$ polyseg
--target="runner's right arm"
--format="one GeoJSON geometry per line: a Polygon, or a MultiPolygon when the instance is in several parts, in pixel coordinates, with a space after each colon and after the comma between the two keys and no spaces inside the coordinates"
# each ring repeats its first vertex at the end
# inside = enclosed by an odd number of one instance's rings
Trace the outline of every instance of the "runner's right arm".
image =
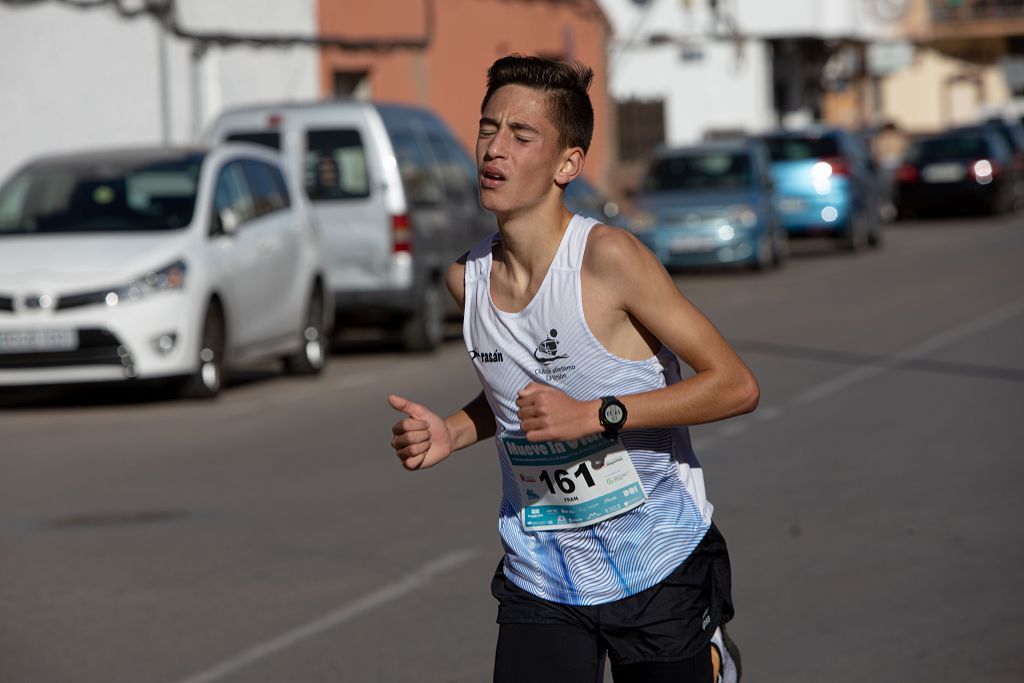
{"type": "Polygon", "coordinates": [[[495,435],[496,427],[493,413],[482,392],[462,409],[447,418],[443,418],[421,405],[394,394],[388,397],[389,404],[395,409],[405,413],[407,417],[395,423],[392,429],[394,435],[391,444],[406,470],[415,470],[430,467],[440,462],[456,451],[495,435]]]}
{"type": "MultiPolygon", "coordinates": [[[[494,414],[482,391],[461,410],[444,419],[423,406],[396,395],[388,396],[389,403],[395,409],[405,413],[408,417],[395,423],[392,429],[394,436],[391,443],[406,470],[414,470],[430,467],[445,459],[453,452],[494,436],[496,429],[494,414]]],[[[446,274],[446,283],[460,310],[464,310],[464,276],[467,253],[449,268],[446,274]]]]}

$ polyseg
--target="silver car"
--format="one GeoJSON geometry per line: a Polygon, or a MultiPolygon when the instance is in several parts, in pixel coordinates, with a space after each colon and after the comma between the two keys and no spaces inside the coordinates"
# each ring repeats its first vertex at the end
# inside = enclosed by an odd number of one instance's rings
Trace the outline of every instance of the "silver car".
{"type": "Polygon", "coordinates": [[[221,391],[227,367],[281,358],[293,374],[317,374],[324,368],[333,308],[315,233],[303,194],[283,175],[278,155],[255,145],[230,145],[211,150],[146,149],[111,151],[51,157],[29,163],[0,188],[0,385],[29,385],[162,378],[172,379],[184,396],[209,398],[221,391]]]}
{"type": "Polygon", "coordinates": [[[371,326],[392,334],[408,350],[431,350],[441,342],[445,317],[458,315],[444,289],[445,269],[472,245],[497,229],[496,220],[479,206],[475,164],[440,119],[427,110],[415,107],[351,101],[249,107],[225,111],[208,132],[209,141],[245,141],[267,145],[282,152],[287,169],[304,187],[323,232],[322,246],[341,327],[371,326]]]}

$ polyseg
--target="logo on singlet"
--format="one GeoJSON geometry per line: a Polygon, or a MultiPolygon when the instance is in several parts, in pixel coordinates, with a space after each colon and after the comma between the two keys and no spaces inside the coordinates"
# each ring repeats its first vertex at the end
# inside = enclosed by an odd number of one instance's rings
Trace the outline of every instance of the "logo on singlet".
{"type": "Polygon", "coordinates": [[[546,365],[556,360],[568,358],[568,355],[558,355],[558,342],[555,338],[558,334],[556,329],[551,329],[548,337],[539,344],[533,354],[535,359],[545,365],[546,365]]]}
{"type": "Polygon", "coordinates": [[[475,347],[469,351],[470,358],[473,360],[477,360],[482,363],[500,363],[504,361],[503,355],[500,350],[496,350],[493,352],[481,352],[475,347]]]}

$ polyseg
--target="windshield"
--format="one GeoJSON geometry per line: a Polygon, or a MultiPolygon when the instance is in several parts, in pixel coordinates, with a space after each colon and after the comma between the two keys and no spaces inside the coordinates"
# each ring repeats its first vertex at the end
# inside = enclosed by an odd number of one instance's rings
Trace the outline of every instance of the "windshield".
{"type": "Polygon", "coordinates": [[[962,135],[928,139],[917,142],[910,149],[907,154],[907,160],[912,163],[948,159],[972,159],[985,157],[990,153],[989,146],[985,137],[979,134],[962,135]]]}
{"type": "Polygon", "coordinates": [[[194,156],[187,159],[168,161],[140,161],[52,162],[30,168],[14,176],[0,190],[0,235],[39,233],[67,233],[113,231],[162,231],[184,227],[192,220],[202,158],[194,156]]]}
{"type": "Polygon", "coordinates": [[[767,138],[766,142],[771,160],[777,162],[815,160],[840,155],[837,142],[833,137],[823,137],[819,138],[811,137],[798,137],[780,136],[767,138]]]}
{"type": "Polygon", "coordinates": [[[705,153],[667,157],[653,161],[644,182],[644,190],[651,192],[657,192],[681,190],[710,190],[748,188],[753,182],[749,155],[742,153],[705,153]]]}

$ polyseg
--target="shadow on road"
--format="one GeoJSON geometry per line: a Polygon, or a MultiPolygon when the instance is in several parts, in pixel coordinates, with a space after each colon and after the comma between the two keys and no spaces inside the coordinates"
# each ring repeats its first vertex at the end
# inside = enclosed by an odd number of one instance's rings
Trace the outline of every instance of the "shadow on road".
{"type": "MultiPolygon", "coordinates": [[[[9,411],[48,408],[53,409],[83,407],[115,407],[179,402],[173,382],[166,380],[132,380],[134,381],[38,386],[0,387],[0,411],[9,411]]],[[[332,341],[331,355],[336,360],[351,355],[393,354],[402,350],[397,342],[388,340],[381,335],[373,336],[367,333],[358,333],[350,337],[341,336],[332,341]]],[[[280,363],[271,362],[255,367],[233,370],[228,377],[224,391],[228,393],[242,387],[271,383],[287,378],[280,363]]],[[[444,344],[462,340],[459,323],[451,323],[446,330],[444,344]]],[[[421,355],[427,356],[431,352],[425,352],[421,355]]]]}

